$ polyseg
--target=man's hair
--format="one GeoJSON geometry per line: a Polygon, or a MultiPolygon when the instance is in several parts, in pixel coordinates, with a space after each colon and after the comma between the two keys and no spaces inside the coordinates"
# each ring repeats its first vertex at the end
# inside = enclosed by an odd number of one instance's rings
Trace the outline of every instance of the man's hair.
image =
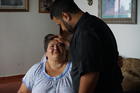
{"type": "Polygon", "coordinates": [[[59,37],[58,36],[53,34],[49,34],[45,36],[44,41],[44,50],[46,53],[48,46],[48,45],[52,39],[53,40],[55,38],[59,37]]]}
{"type": "Polygon", "coordinates": [[[52,3],[54,4],[51,4],[50,9],[50,15],[51,19],[54,17],[60,18],[62,13],[65,12],[66,13],[70,13],[74,14],[79,12],[80,11],[81,11],[79,7],[77,6],[73,0],[56,0],[52,3]]]}
{"type": "Polygon", "coordinates": [[[57,0],[43,0],[43,5],[48,12],[50,11],[50,9],[51,5],[57,0]]]}

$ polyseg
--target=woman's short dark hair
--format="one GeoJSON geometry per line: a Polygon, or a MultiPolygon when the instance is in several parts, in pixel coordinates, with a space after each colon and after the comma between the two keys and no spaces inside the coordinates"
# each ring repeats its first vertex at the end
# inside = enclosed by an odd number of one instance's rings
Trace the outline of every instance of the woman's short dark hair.
{"type": "Polygon", "coordinates": [[[48,46],[49,42],[55,38],[59,37],[58,36],[53,34],[47,34],[44,39],[44,50],[46,53],[48,46]]]}

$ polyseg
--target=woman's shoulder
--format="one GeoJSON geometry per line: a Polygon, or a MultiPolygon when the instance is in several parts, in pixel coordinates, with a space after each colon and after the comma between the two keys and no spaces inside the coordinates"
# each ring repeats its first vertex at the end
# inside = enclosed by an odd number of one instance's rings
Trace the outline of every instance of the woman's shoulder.
{"type": "Polygon", "coordinates": [[[43,67],[43,62],[38,62],[40,63],[37,63],[32,66],[31,67],[28,71],[30,73],[37,73],[41,71],[43,67]]]}
{"type": "Polygon", "coordinates": [[[68,70],[66,72],[70,73],[72,68],[72,62],[70,61],[68,61],[67,66],[65,70],[68,70]]]}

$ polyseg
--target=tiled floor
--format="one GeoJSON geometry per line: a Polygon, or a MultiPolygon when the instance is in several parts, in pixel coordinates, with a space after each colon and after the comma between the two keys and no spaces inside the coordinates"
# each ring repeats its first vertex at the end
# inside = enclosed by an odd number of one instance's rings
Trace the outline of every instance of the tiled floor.
{"type": "Polygon", "coordinates": [[[5,77],[7,78],[3,77],[0,77],[0,93],[17,93],[18,90],[21,84],[21,80],[23,76],[24,75],[18,75],[20,76],[16,76],[12,77],[14,76],[10,77],[5,77]]]}

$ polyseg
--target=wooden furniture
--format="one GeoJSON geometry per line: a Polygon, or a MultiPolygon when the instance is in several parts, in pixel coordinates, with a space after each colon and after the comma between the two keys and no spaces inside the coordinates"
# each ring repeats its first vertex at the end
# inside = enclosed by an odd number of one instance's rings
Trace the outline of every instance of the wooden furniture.
{"type": "Polygon", "coordinates": [[[0,93],[17,93],[18,90],[21,84],[22,80],[22,77],[25,75],[19,75],[15,76],[3,77],[0,77],[0,93]]]}

